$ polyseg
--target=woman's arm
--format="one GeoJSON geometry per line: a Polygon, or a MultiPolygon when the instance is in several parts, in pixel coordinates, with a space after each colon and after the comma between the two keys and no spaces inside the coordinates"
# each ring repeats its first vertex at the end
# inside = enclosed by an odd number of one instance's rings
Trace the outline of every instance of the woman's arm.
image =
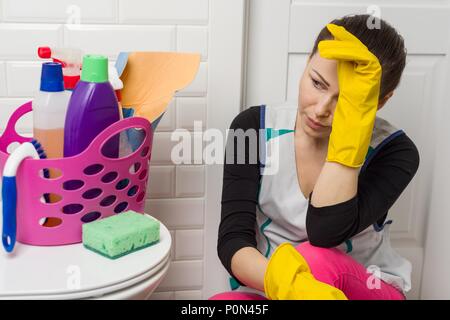
{"type": "MultiPolygon", "coordinates": [[[[224,166],[223,179],[221,209],[221,219],[218,232],[218,237],[217,250],[219,258],[229,274],[235,276],[236,280],[242,279],[241,284],[248,284],[250,286],[255,283],[254,279],[247,279],[248,275],[253,276],[251,272],[253,266],[260,265],[261,257],[255,258],[256,264],[251,260],[258,254],[255,230],[256,220],[256,208],[258,201],[258,192],[260,176],[259,159],[257,157],[257,163],[249,163],[251,158],[249,154],[250,150],[255,150],[254,148],[250,148],[247,141],[245,150],[237,150],[237,144],[229,134],[225,155],[225,160],[231,147],[235,149],[233,150],[234,156],[233,163],[229,163],[225,162],[224,166]],[[245,152],[245,163],[237,163],[238,151],[245,152]],[[251,259],[246,258],[246,253],[250,250],[251,259]],[[234,274],[235,268],[239,275],[234,274]],[[239,255],[235,254],[240,251],[239,255]]],[[[252,107],[237,115],[230,126],[230,129],[241,129],[245,131],[251,129],[256,130],[257,137],[256,144],[259,140],[259,118],[260,107],[252,107]]],[[[259,146],[256,147],[257,153],[259,146]]]]}
{"type": "Polygon", "coordinates": [[[336,204],[347,201],[354,197],[357,193],[357,187],[359,168],[354,168],[346,166],[336,162],[330,162],[326,161],[324,165],[315,185],[311,203],[315,207],[322,207],[336,204]]]}
{"type": "MultiPolygon", "coordinates": [[[[327,156],[327,161],[337,163],[326,163],[315,186],[311,207],[320,206],[313,220],[308,213],[307,222],[307,229],[310,242],[330,246],[338,245],[376,221],[386,213],[403,191],[416,172],[418,164],[418,154],[416,150],[393,152],[377,163],[379,167],[376,175],[372,175],[362,188],[358,185],[358,169],[364,164],[366,153],[369,147],[378,108],[382,73],[382,68],[378,59],[357,37],[347,31],[344,27],[328,23],[327,28],[335,36],[333,40],[319,41],[318,50],[321,56],[328,59],[337,60],[339,88],[339,96],[333,116],[333,129],[330,135],[327,156]],[[340,205],[340,201],[347,205],[354,195],[357,199],[352,209],[340,216],[336,214],[332,221],[327,213],[327,205],[340,205]],[[407,167],[412,161],[415,166],[407,167]]],[[[392,140],[398,140],[398,136],[392,140]]]]}
{"type": "Polygon", "coordinates": [[[233,256],[231,264],[231,268],[233,273],[238,279],[242,283],[243,283],[247,286],[264,292],[264,277],[268,262],[268,259],[263,256],[258,250],[252,247],[244,247],[237,251],[233,256]]]}
{"type": "MultiPolygon", "coordinates": [[[[316,196],[316,192],[321,192],[322,196],[317,196],[318,199],[329,191],[340,192],[337,187],[342,183],[326,175],[330,172],[323,172],[322,182],[327,180],[328,186],[321,184],[320,190],[315,187],[311,196],[306,219],[306,226],[309,240],[312,245],[323,247],[335,247],[359,233],[371,225],[379,221],[383,222],[389,210],[411,181],[418,170],[420,160],[418,151],[412,140],[405,134],[401,134],[383,146],[371,160],[365,169],[358,175],[356,196],[347,200],[342,196],[343,202],[327,206],[317,207],[310,201],[316,196]]],[[[343,187],[347,193],[346,197],[352,192],[343,187]]]]}

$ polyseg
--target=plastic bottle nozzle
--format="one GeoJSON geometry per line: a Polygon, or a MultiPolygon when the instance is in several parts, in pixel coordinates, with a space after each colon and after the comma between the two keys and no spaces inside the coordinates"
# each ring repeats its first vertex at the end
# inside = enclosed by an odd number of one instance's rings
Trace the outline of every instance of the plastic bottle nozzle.
{"type": "Polygon", "coordinates": [[[61,64],[52,62],[42,63],[41,79],[40,90],[47,92],[57,92],[64,91],[64,84],[63,79],[62,68],[61,64]]]}
{"type": "Polygon", "coordinates": [[[51,58],[53,61],[61,64],[63,69],[64,83],[65,88],[69,90],[73,89],[77,83],[80,79],[80,70],[82,63],[82,50],[75,48],[52,48],[47,46],[43,46],[38,48],[38,55],[40,58],[47,59],[51,58]]]}
{"type": "Polygon", "coordinates": [[[38,56],[43,59],[47,59],[51,58],[51,54],[52,52],[50,47],[39,47],[38,50],[38,56]]]}

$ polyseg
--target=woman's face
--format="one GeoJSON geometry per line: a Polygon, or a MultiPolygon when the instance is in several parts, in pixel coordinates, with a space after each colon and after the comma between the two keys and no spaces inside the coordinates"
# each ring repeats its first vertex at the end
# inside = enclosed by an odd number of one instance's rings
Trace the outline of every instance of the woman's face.
{"type": "Polygon", "coordinates": [[[331,128],[333,116],[339,94],[339,90],[337,70],[337,61],[323,58],[316,52],[309,60],[299,84],[298,110],[300,118],[300,126],[303,131],[312,138],[319,139],[324,139],[328,138],[331,132],[331,128]],[[314,125],[310,120],[311,120],[323,126],[314,125]]]}

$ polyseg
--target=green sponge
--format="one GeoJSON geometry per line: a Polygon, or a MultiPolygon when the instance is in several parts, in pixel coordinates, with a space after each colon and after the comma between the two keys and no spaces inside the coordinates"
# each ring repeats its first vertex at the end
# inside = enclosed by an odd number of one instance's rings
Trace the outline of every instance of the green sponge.
{"type": "Polygon", "coordinates": [[[83,224],[82,229],[82,238],[84,246],[89,249],[111,259],[115,259],[133,252],[147,247],[158,242],[160,235],[160,223],[155,219],[149,216],[137,213],[131,210],[126,212],[96,221],[83,224]]]}

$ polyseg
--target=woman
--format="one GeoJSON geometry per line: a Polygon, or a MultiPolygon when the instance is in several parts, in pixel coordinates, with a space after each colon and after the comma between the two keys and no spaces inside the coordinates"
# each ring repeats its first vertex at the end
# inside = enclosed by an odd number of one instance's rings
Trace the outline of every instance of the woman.
{"type": "Polygon", "coordinates": [[[407,135],[376,114],[386,103],[399,83],[405,64],[406,53],[402,37],[389,24],[381,20],[381,29],[367,29],[368,15],[356,15],[334,20],[321,31],[315,43],[299,85],[298,106],[266,106],[252,107],[242,112],[234,119],[230,128],[256,132],[257,148],[253,148],[252,139],[246,139],[244,150],[239,150],[236,135],[229,134],[226,155],[232,154],[234,162],[225,164],[224,170],[221,219],[217,249],[220,260],[231,275],[230,282],[233,291],[214,295],[213,299],[405,299],[404,295],[411,287],[411,263],[392,250],[389,240],[389,225],[393,222],[386,219],[389,210],[413,178],[419,166],[419,155],[416,147],[407,135]],[[240,152],[244,152],[245,163],[239,163],[240,152]],[[257,161],[250,161],[257,153],[257,161]]]}

